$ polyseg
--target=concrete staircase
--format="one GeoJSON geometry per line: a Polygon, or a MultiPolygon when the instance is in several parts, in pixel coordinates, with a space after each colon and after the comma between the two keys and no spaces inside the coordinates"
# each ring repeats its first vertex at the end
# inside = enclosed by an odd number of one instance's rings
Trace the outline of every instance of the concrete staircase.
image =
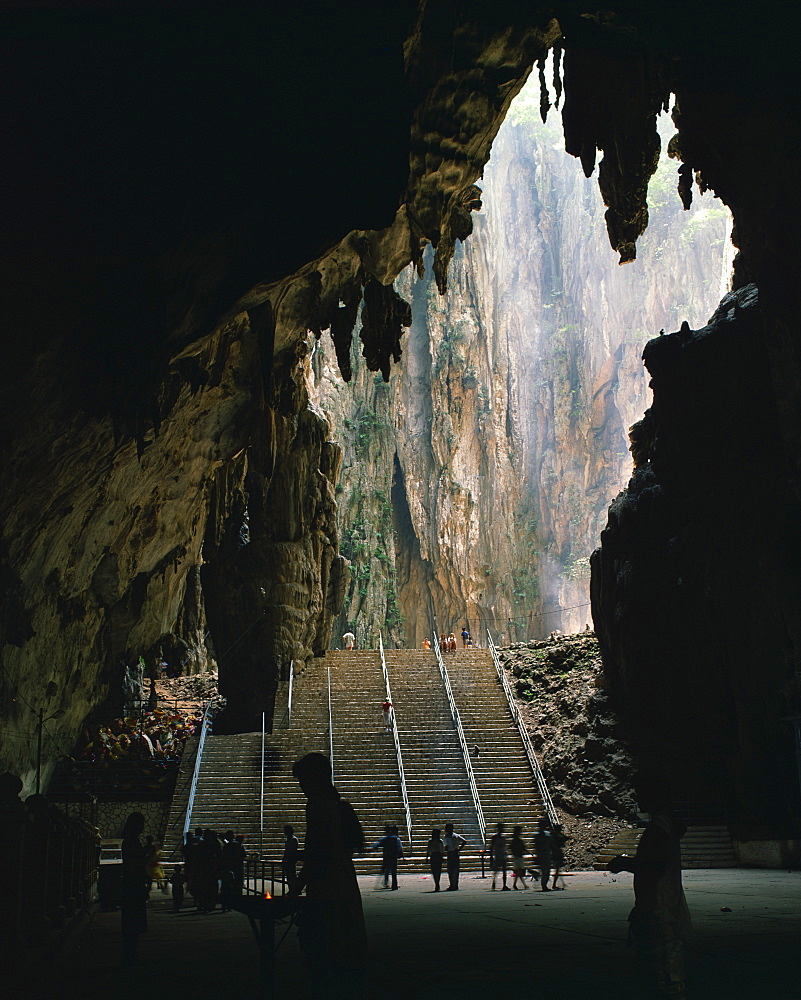
{"type": "Polygon", "coordinates": [[[607,872],[609,863],[613,858],[621,854],[633,856],[636,852],[642,832],[642,828],[636,827],[620,831],[599,853],[593,862],[593,869],[607,872]]]}
{"type": "Polygon", "coordinates": [[[462,868],[475,867],[479,862],[479,849],[483,847],[458,737],[452,720],[445,690],[433,650],[394,650],[385,653],[397,723],[413,824],[414,853],[423,857],[432,828],[437,827],[444,832],[445,823],[452,822],[455,828],[468,842],[462,857],[462,868]]]}
{"type": "MultiPolygon", "coordinates": [[[[312,749],[328,753],[328,674],[330,670],[335,784],[344,798],[351,801],[363,825],[368,845],[381,837],[385,823],[397,824],[408,855],[407,833],[394,741],[384,730],[380,708],[386,691],[378,652],[332,652],[308,665],[294,687],[291,727],[266,736],[265,768],[264,835],[260,833],[261,733],[207,737],[190,825],[244,834],[247,849],[275,859],[281,857],[284,823],[293,825],[302,842],[305,825],[305,799],[290,771],[295,760],[312,749]]],[[[399,650],[386,653],[413,824],[413,856],[402,870],[420,869],[430,830],[451,821],[468,842],[462,865],[466,871],[480,867],[481,840],[461,751],[433,651],[399,650]]],[[[447,662],[454,695],[470,745],[479,745],[481,753],[473,766],[490,834],[496,821],[523,825],[530,839],[542,810],[518,732],[513,725],[488,652],[475,650],[449,654],[447,662]]],[[[357,862],[358,872],[376,872],[381,860],[377,852],[357,862]]]]}
{"type": "Polygon", "coordinates": [[[684,869],[713,868],[729,868],[738,867],[738,861],[732,843],[728,828],[724,825],[701,825],[688,828],[681,842],[682,864],[684,869]]]}
{"type": "MultiPolygon", "coordinates": [[[[292,824],[301,835],[305,827],[305,798],[291,772],[292,764],[302,755],[312,750],[328,752],[327,674],[323,661],[316,661],[306,669],[297,686],[292,729],[266,735],[265,741],[265,765],[264,838],[260,831],[260,806],[262,733],[207,736],[201,766],[191,820],[192,828],[212,828],[219,832],[230,829],[244,836],[247,851],[259,851],[266,857],[280,858],[283,847],[283,825],[292,824]]],[[[166,842],[165,847],[170,852],[174,845],[166,842]]]]}
{"type": "MultiPolygon", "coordinates": [[[[385,733],[381,705],[387,695],[378,652],[329,651],[322,663],[331,670],[331,695],[334,736],[333,743],[334,782],[342,797],[351,802],[363,826],[368,847],[383,835],[385,824],[397,825],[404,848],[408,849],[405,818],[394,739],[391,734],[385,733]]],[[[376,872],[380,863],[380,851],[355,864],[358,873],[376,872]]]]}
{"type": "Polygon", "coordinates": [[[523,838],[531,849],[539,820],[545,813],[519,732],[511,716],[505,694],[497,676],[491,654],[488,650],[474,648],[445,654],[444,659],[469,748],[479,747],[479,756],[471,759],[489,838],[494,833],[497,822],[505,822],[507,835],[511,836],[513,825],[523,826],[523,838]]]}
{"type": "MultiPolygon", "coordinates": [[[[700,825],[688,828],[681,841],[682,869],[712,869],[737,867],[738,863],[733,847],[728,829],[725,825],[700,825]]],[[[601,851],[595,860],[594,865],[595,870],[606,870],[611,859],[619,854],[635,855],[642,832],[642,828],[634,828],[620,833],[601,851]]]]}

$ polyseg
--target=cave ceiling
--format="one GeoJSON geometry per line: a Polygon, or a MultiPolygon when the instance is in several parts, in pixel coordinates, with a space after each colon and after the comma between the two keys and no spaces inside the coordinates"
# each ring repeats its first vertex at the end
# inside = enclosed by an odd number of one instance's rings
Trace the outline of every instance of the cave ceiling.
{"type": "Polygon", "coordinates": [[[783,4],[620,2],[609,4],[432,1],[384,6],[320,4],[238,11],[6,11],[0,65],[4,98],[2,364],[0,593],[4,606],[1,711],[22,720],[18,694],[35,706],[42,683],[55,674],[76,705],[63,724],[74,732],[114,687],[118,662],[176,627],[204,559],[217,565],[204,582],[218,630],[239,634],[254,615],[273,625],[252,637],[270,651],[273,686],[279,659],[301,659],[322,648],[341,582],[332,512],[337,459],[320,416],[302,417],[307,403],[297,371],[308,331],[333,334],[344,376],[358,305],[365,298],[364,357],[384,377],[401,353],[408,312],[390,283],[431,242],[441,291],[456,241],[469,238],[483,168],[510,102],[550,49],[557,49],[566,147],[586,173],[597,169],[611,246],[625,263],[648,221],[644,195],[659,152],[654,119],[674,92],[683,198],[696,182],[715,191],[734,212],[738,284],[759,281],[762,306],[776,330],[770,347],[789,465],[796,478],[801,430],[797,337],[799,130],[794,45],[798,16],[783,4]],[[272,566],[287,566],[274,607],[291,608],[290,591],[309,593],[296,630],[258,605],[269,587],[251,581],[236,548],[249,506],[254,549],[272,566]],[[236,594],[220,595],[226,578],[238,580],[236,594]]]}

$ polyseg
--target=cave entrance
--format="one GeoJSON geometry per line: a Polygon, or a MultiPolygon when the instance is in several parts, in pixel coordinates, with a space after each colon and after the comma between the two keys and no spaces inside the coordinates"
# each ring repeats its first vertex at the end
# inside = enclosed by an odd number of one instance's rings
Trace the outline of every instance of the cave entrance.
{"type": "Polygon", "coordinates": [[[353,383],[342,382],[328,338],[313,346],[313,397],[332,419],[333,435],[345,448],[339,491],[342,552],[351,560],[352,578],[346,607],[334,628],[333,643],[348,629],[370,645],[379,627],[392,642],[420,646],[431,612],[450,629],[466,621],[476,637],[489,628],[500,644],[584,629],[589,622],[589,555],[597,545],[609,504],[631,476],[628,430],[649,406],[649,390],[641,356],[645,343],[662,331],[703,327],[728,286],[732,260],[730,213],[712,194],[697,195],[686,212],[676,191],[678,163],[666,154],[674,128],[668,113],[658,123],[663,146],[659,167],[649,186],[649,226],[638,242],[638,259],[621,267],[609,244],[596,175],[585,178],[576,159],[565,152],[559,113],[541,121],[539,85],[533,73],[497,135],[481,184],[483,208],[474,214],[474,234],[458,246],[449,270],[449,293],[440,297],[432,275],[430,248],[422,281],[408,268],[395,285],[412,307],[413,321],[388,385],[364,369],[354,336],[353,383]]]}

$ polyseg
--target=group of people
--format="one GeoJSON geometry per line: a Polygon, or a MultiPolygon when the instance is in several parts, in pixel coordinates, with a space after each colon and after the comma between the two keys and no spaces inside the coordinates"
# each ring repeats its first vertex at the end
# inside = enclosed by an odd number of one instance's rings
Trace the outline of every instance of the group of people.
{"type": "MultiPolygon", "coordinates": [[[[492,889],[495,890],[499,874],[502,879],[502,891],[510,891],[507,884],[508,870],[512,871],[513,879],[511,889],[517,889],[520,881],[520,888],[527,889],[528,885],[525,879],[529,849],[522,837],[522,826],[514,826],[512,838],[506,838],[504,823],[498,823],[489,846],[491,868],[493,872],[492,889]]],[[[539,877],[542,892],[565,888],[563,876],[561,886],[557,885],[565,863],[564,848],[568,839],[560,824],[551,824],[547,818],[539,820],[538,831],[534,839],[534,864],[539,877]],[[554,878],[552,886],[548,885],[552,873],[554,878]]]]}
{"type": "Polygon", "coordinates": [[[442,836],[439,828],[432,829],[432,834],[426,848],[426,858],[434,883],[434,892],[440,891],[440,882],[443,865],[445,865],[449,883],[445,891],[457,891],[459,887],[460,865],[460,853],[467,843],[466,839],[456,832],[452,823],[447,823],[444,828],[446,835],[442,836]]]}
{"type": "MultiPolygon", "coordinates": [[[[310,753],[294,764],[293,772],[307,798],[305,847],[302,867],[298,872],[299,845],[292,826],[284,826],[285,848],[282,864],[292,897],[307,891],[299,922],[299,940],[309,968],[313,995],[355,1000],[365,996],[366,935],[360,895],[352,858],[365,850],[364,832],[351,804],[341,798],[332,781],[330,760],[322,753],[310,753]]],[[[643,834],[635,857],[618,856],[609,864],[612,872],[634,872],[635,906],[629,917],[630,937],[638,952],[643,983],[651,995],[684,997],[683,942],[689,929],[689,916],[681,885],[680,838],[684,829],[669,808],[652,790],[650,799],[643,793],[637,797],[652,819],[643,834]]],[[[222,841],[210,829],[188,835],[183,850],[185,872],[179,866],[172,880],[174,893],[186,883],[201,911],[208,912],[215,907],[218,893],[225,899],[225,886],[241,890],[244,871],[243,839],[228,831],[222,841]]],[[[145,828],[142,813],[130,814],[123,833],[122,927],[125,962],[135,962],[137,936],[147,928],[146,900],[153,868],[148,869],[146,850],[139,838],[145,828]]],[[[519,825],[507,841],[504,824],[499,823],[489,845],[495,890],[499,876],[506,891],[508,869],[514,874],[511,889],[525,888],[528,850],[519,825]]],[[[443,831],[434,828],[425,853],[437,892],[444,866],[448,876],[447,892],[459,890],[460,855],[467,842],[448,822],[443,831]]],[[[560,825],[541,819],[534,840],[534,859],[543,892],[558,888],[567,839],[560,825]]],[[[397,827],[388,826],[373,848],[382,850],[382,874],[386,888],[397,889],[397,864],[405,856],[397,827]]]]}
{"type": "MultiPolygon", "coordinates": [[[[457,649],[457,640],[455,635],[452,631],[449,635],[443,634],[439,635],[438,644],[441,652],[455,652],[457,649]]],[[[466,624],[461,632],[462,648],[473,648],[473,641],[466,624]]],[[[422,640],[422,648],[429,651],[432,647],[432,641],[426,637],[422,640]]]]}
{"type": "Polygon", "coordinates": [[[244,837],[228,829],[221,839],[213,829],[198,829],[187,834],[181,852],[184,864],[176,867],[171,879],[174,907],[179,910],[184,898],[184,886],[193,898],[199,913],[211,913],[219,902],[224,913],[232,908],[234,899],[241,894],[244,881],[245,852],[244,837]]]}

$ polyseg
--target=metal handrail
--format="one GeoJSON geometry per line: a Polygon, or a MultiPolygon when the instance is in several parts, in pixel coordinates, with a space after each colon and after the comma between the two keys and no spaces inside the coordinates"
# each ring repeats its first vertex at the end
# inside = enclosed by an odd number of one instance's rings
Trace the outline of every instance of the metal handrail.
{"type": "Polygon", "coordinates": [[[330,666],[327,669],[328,699],[328,709],[329,723],[328,727],[329,733],[329,757],[331,768],[331,776],[332,784],[334,781],[334,767],[333,744],[333,725],[332,721],[331,690],[330,666]]]}
{"type": "Polygon", "coordinates": [[[260,784],[260,854],[263,850],[264,820],[264,781],[265,759],[265,749],[266,713],[262,712],[262,719],[261,759],[260,784]]]}
{"type": "MultiPolygon", "coordinates": [[[[401,790],[405,813],[409,850],[411,855],[413,846],[411,813],[403,764],[398,730],[394,706],[391,712],[392,725],[400,782],[401,790]]],[[[392,702],[391,692],[388,671],[386,664],[384,649],[381,633],[379,631],[379,648],[383,673],[385,682],[387,701],[392,702]]]]}
{"type": "Polygon", "coordinates": [[[542,801],[551,824],[558,824],[559,818],[550,795],[541,767],[518,706],[515,700],[505,672],[501,664],[497,649],[489,631],[487,629],[488,647],[491,651],[497,674],[506,695],[511,715],[519,730],[530,765],[535,778],[542,801]]]}
{"type": "Polygon", "coordinates": [[[467,744],[458,710],[456,706],[449,678],[441,652],[436,628],[432,632],[434,639],[433,643],[438,665],[446,691],[453,720],[457,733],[462,751],[474,806],[476,813],[483,846],[486,846],[486,826],[467,744]]]}
{"type": "Polygon", "coordinates": [[[206,736],[211,722],[212,706],[210,701],[206,707],[201,724],[201,729],[195,761],[194,771],[186,811],[183,832],[184,843],[191,824],[191,819],[200,767],[206,736]]]}
{"type": "Polygon", "coordinates": [[[281,717],[277,721],[274,717],[272,729],[273,732],[284,729],[289,729],[291,724],[294,679],[295,675],[293,666],[290,666],[289,678],[287,685],[287,705],[281,717]]]}

